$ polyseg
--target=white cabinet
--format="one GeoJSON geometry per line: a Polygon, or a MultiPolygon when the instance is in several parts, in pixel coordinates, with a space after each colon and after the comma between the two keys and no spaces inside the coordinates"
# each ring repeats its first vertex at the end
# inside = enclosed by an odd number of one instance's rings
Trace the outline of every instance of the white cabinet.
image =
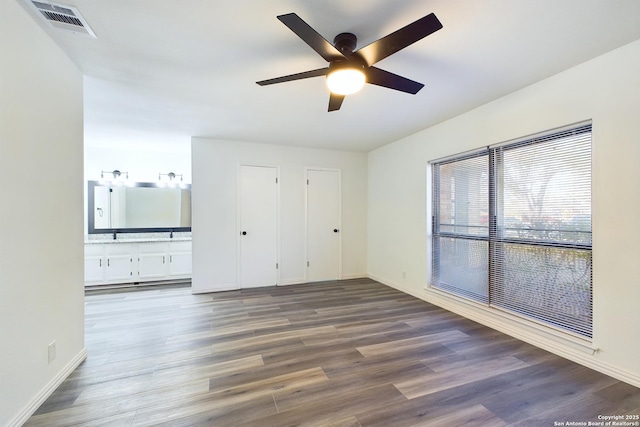
{"type": "Polygon", "coordinates": [[[124,281],[129,281],[133,276],[132,266],[133,260],[130,255],[111,255],[107,257],[107,263],[104,274],[105,281],[113,282],[124,281]]]}
{"type": "Polygon", "coordinates": [[[84,281],[87,283],[100,282],[104,282],[104,269],[102,266],[102,257],[91,256],[93,257],[85,257],[84,262],[84,281]]]}
{"type": "Polygon", "coordinates": [[[166,254],[162,253],[157,254],[140,254],[138,257],[138,277],[141,279],[163,279],[167,274],[166,254]]]}
{"type": "Polygon", "coordinates": [[[174,280],[191,278],[191,241],[154,241],[152,242],[111,242],[89,243],[85,244],[85,285],[116,284],[174,280]]]}
{"type": "Polygon", "coordinates": [[[85,256],[84,270],[85,272],[85,283],[92,283],[96,282],[99,283],[104,281],[103,257],[101,256],[85,256]]]}
{"type": "Polygon", "coordinates": [[[132,244],[119,243],[117,244],[105,244],[104,249],[106,264],[104,268],[104,277],[106,282],[124,282],[131,281],[133,277],[133,260],[134,252],[138,245],[132,244]]]}
{"type": "Polygon", "coordinates": [[[162,280],[168,275],[168,243],[164,242],[153,242],[153,243],[139,244],[137,260],[138,262],[137,270],[138,278],[141,280],[162,280]]]}
{"type": "Polygon", "coordinates": [[[169,268],[168,275],[172,277],[191,277],[192,271],[192,262],[191,242],[169,242],[169,268]]]}
{"type": "Polygon", "coordinates": [[[170,261],[169,268],[170,266],[169,276],[191,276],[192,272],[192,256],[191,252],[181,252],[170,254],[170,261]]]}
{"type": "Polygon", "coordinates": [[[106,262],[104,259],[104,250],[102,246],[94,245],[85,245],[85,260],[84,264],[85,280],[85,284],[94,284],[104,282],[104,263],[106,262]]]}

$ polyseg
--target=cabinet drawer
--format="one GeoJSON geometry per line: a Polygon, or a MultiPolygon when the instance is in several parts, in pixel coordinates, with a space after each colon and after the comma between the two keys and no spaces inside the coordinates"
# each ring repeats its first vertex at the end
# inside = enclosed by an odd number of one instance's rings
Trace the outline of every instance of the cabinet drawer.
{"type": "Polygon", "coordinates": [[[191,252],[192,250],[192,242],[190,241],[178,241],[174,242],[170,242],[169,245],[169,252],[191,252]]]}
{"type": "Polygon", "coordinates": [[[104,253],[104,245],[102,244],[85,244],[84,249],[84,253],[86,257],[91,257],[102,256],[104,253]]]}
{"type": "Polygon", "coordinates": [[[166,254],[168,250],[168,244],[165,242],[150,242],[146,243],[140,243],[137,251],[141,254],[155,254],[162,253],[166,254]]]}
{"type": "Polygon", "coordinates": [[[130,243],[111,243],[104,245],[105,253],[106,256],[115,255],[127,255],[131,256],[137,254],[138,245],[130,243]]]}

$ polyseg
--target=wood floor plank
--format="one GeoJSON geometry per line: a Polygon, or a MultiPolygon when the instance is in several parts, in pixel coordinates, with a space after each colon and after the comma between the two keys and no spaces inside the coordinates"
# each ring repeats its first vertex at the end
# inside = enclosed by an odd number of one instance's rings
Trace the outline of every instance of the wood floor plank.
{"type": "MultiPolygon", "coordinates": [[[[229,387],[220,387],[215,380],[211,381],[210,386],[211,392],[200,394],[187,401],[176,401],[166,404],[161,407],[153,406],[138,411],[132,426],[152,426],[172,420],[184,418],[199,417],[206,413],[206,418],[226,418],[226,414],[230,407],[243,406],[252,402],[269,402],[266,406],[269,412],[275,412],[275,405],[271,394],[279,390],[284,391],[327,381],[327,377],[321,369],[317,368],[298,372],[294,372],[256,380],[229,387]]],[[[258,415],[262,416],[265,412],[259,412],[258,415]]]]}
{"type": "Polygon", "coordinates": [[[556,356],[369,279],[354,279],[301,285],[240,290],[193,296],[189,288],[175,286],[87,292],[86,301],[86,344],[88,357],[32,416],[24,426],[255,426],[264,427],[301,426],[344,427],[473,426],[540,426],[571,416],[585,421],[600,414],[637,414],[640,410],[640,389],[556,356]]]}
{"type": "Polygon", "coordinates": [[[482,405],[474,405],[455,412],[444,415],[420,422],[412,425],[412,427],[452,426],[470,426],[497,427],[502,427],[508,424],[496,416],[490,411],[482,405]]]}
{"type": "Polygon", "coordinates": [[[259,355],[255,355],[239,359],[222,362],[203,365],[180,365],[165,369],[160,366],[157,367],[153,374],[153,378],[160,378],[165,377],[170,378],[174,382],[188,381],[200,378],[208,378],[210,381],[215,378],[237,375],[248,370],[259,368],[264,366],[263,358],[259,355]]]}
{"type": "Polygon", "coordinates": [[[457,330],[453,330],[431,335],[392,341],[388,341],[384,343],[358,347],[358,350],[366,357],[370,357],[383,356],[389,354],[401,354],[409,350],[418,349],[426,349],[439,346],[441,344],[451,341],[467,338],[467,335],[457,330]]]}
{"type": "MultiPolygon", "coordinates": [[[[68,426],[85,423],[95,424],[102,423],[106,420],[112,420],[122,413],[130,414],[151,407],[164,407],[172,405],[174,401],[192,400],[194,396],[201,395],[207,392],[209,388],[208,380],[200,380],[192,383],[186,383],[179,385],[174,385],[159,389],[153,388],[149,390],[137,393],[132,392],[125,389],[120,393],[115,395],[105,390],[105,395],[89,401],[80,400],[72,406],[34,415],[29,420],[25,425],[34,426],[68,426]]],[[[129,425],[133,422],[127,417],[129,425]]]]}
{"type": "Polygon", "coordinates": [[[344,361],[334,366],[325,366],[325,372],[330,379],[335,379],[339,378],[345,381],[349,381],[355,384],[361,384],[362,387],[370,387],[375,385],[390,384],[397,382],[407,381],[414,378],[425,376],[433,372],[421,362],[413,360],[404,360],[375,358],[373,359],[355,360],[351,363],[344,361]]]}
{"type": "MultiPolygon", "coordinates": [[[[525,381],[520,382],[520,386],[512,389],[507,395],[486,399],[483,404],[496,415],[508,422],[516,422],[520,420],[534,417],[546,411],[549,417],[555,417],[573,412],[570,408],[575,407],[576,403],[594,396],[592,386],[597,390],[606,384],[611,384],[615,380],[582,366],[572,364],[555,373],[562,375],[563,381],[557,382],[550,379],[553,374],[553,369],[549,375],[542,375],[538,378],[529,378],[525,381]],[[563,407],[565,402],[569,402],[568,408],[563,407]],[[549,412],[549,408],[554,408],[553,414],[549,412]]],[[[593,402],[592,406],[583,408],[583,416],[593,415],[584,409],[599,407],[601,411],[607,408],[593,402]]],[[[592,421],[596,418],[588,418],[592,421]]]]}
{"type": "Polygon", "coordinates": [[[487,360],[479,361],[461,366],[458,364],[452,364],[451,369],[447,369],[439,372],[428,373],[424,375],[407,380],[395,382],[394,385],[409,399],[429,394],[479,380],[483,379],[529,366],[520,360],[510,356],[487,360]]]}
{"type": "Polygon", "coordinates": [[[398,331],[410,329],[411,327],[404,322],[394,321],[380,321],[378,318],[370,321],[362,321],[351,323],[346,323],[335,327],[341,336],[350,337],[359,337],[365,335],[370,335],[385,334],[398,331]]]}
{"type": "MultiPolygon", "coordinates": [[[[215,375],[210,378],[210,390],[214,391],[235,389],[249,384],[253,387],[258,388],[264,383],[268,384],[271,381],[281,382],[287,379],[292,375],[296,378],[305,373],[314,373],[313,377],[309,374],[309,378],[314,378],[314,383],[316,380],[321,381],[326,380],[326,375],[322,369],[315,364],[311,364],[295,361],[297,362],[275,365],[266,365],[253,368],[227,375],[215,375]]],[[[284,385],[277,385],[273,389],[281,389],[284,385]]],[[[305,379],[301,377],[300,380],[305,382],[305,379]]]]}
{"type": "Polygon", "coordinates": [[[435,419],[455,413],[475,405],[481,405],[488,396],[498,396],[509,391],[510,383],[506,380],[497,376],[432,393],[391,405],[381,404],[363,414],[359,414],[358,418],[363,426],[407,427],[416,424],[428,424],[435,419]]]}
{"type": "Polygon", "coordinates": [[[264,394],[282,390],[287,390],[299,387],[305,385],[328,381],[328,378],[321,368],[312,368],[301,371],[292,372],[253,380],[246,380],[241,384],[234,386],[221,388],[216,380],[210,380],[210,389],[213,390],[219,389],[223,395],[241,395],[246,396],[250,394],[264,394]]]}
{"type": "Polygon", "coordinates": [[[261,425],[255,421],[263,417],[276,414],[276,408],[271,395],[264,395],[249,399],[234,401],[226,400],[219,402],[210,397],[180,402],[176,402],[172,405],[163,408],[157,407],[151,407],[137,412],[135,417],[129,427],[153,427],[164,426],[168,427],[217,426],[236,426],[248,423],[255,425],[261,425]]]}
{"type": "Polygon", "coordinates": [[[216,337],[230,335],[250,331],[254,332],[261,329],[267,329],[276,326],[280,326],[289,327],[291,324],[289,320],[285,318],[280,319],[262,320],[254,320],[241,322],[223,327],[218,327],[202,331],[199,331],[191,333],[184,333],[180,335],[169,337],[167,341],[168,343],[189,341],[206,338],[216,337]]]}
{"type": "Polygon", "coordinates": [[[329,382],[296,390],[286,390],[274,393],[274,397],[278,408],[278,414],[263,419],[264,425],[274,426],[321,425],[325,422],[335,422],[351,415],[358,417],[358,414],[363,413],[373,406],[403,402],[405,398],[391,385],[387,384],[366,388],[345,381],[337,380],[340,385],[341,393],[336,393],[336,388],[329,382]]]}
{"type": "MultiPolygon", "coordinates": [[[[526,344],[518,341],[508,336],[507,339],[481,343],[477,343],[475,347],[461,351],[452,351],[450,356],[446,357],[437,356],[422,359],[423,363],[435,372],[439,372],[456,369],[464,369],[468,366],[497,359],[503,357],[513,357],[523,362],[523,366],[528,366],[532,365],[518,357],[520,350],[524,350],[530,347],[526,344]]],[[[443,344],[446,348],[450,349],[451,345],[443,344]]]]}
{"type": "Polygon", "coordinates": [[[588,393],[574,396],[569,395],[558,400],[557,404],[553,407],[545,405],[537,406],[533,404],[534,410],[526,410],[530,415],[523,419],[519,419],[509,425],[515,426],[532,426],[549,424],[553,425],[556,421],[559,423],[570,421],[574,421],[593,422],[598,421],[598,415],[611,413],[620,414],[620,413],[611,402],[606,402],[602,399],[592,394],[588,393]],[[550,424],[549,419],[553,420],[550,424]]]}
{"type": "Polygon", "coordinates": [[[315,328],[293,329],[278,332],[263,336],[253,336],[219,344],[214,348],[214,352],[222,352],[239,349],[249,348],[255,346],[262,348],[269,344],[276,345],[289,340],[296,340],[326,334],[332,334],[336,332],[335,327],[331,326],[324,326],[315,328]]]}

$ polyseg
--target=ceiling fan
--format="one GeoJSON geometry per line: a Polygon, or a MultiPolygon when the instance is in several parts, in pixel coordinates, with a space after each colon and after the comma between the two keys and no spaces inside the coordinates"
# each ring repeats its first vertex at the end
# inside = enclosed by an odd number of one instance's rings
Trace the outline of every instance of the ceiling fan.
{"type": "Polygon", "coordinates": [[[437,17],[432,13],[356,51],[357,37],[351,33],[337,34],[332,45],[295,13],[276,16],[283,23],[329,63],[327,67],[256,82],[262,86],[321,76],[326,76],[330,94],[328,112],[339,110],[346,95],[354,93],[368,83],[412,94],[416,94],[425,85],[373,66],[377,62],[422,39],[443,27],[437,17]],[[352,86],[347,85],[349,81],[354,81],[352,86]]]}

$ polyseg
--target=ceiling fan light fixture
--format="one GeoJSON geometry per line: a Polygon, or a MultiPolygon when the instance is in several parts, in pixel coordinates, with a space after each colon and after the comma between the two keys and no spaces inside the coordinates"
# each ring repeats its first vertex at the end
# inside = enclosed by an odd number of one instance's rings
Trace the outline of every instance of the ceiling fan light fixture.
{"type": "Polygon", "coordinates": [[[332,44],[295,13],[289,13],[276,17],[326,61],[330,66],[255,82],[262,86],[324,76],[331,94],[329,99],[328,112],[339,110],[346,95],[357,92],[367,83],[415,95],[425,85],[420,83],[375,67],[373,65],[420,40],[443,27],[435,14],[431,13],[357,50],[357,36],[352,33],[339,33],[332,44]]]}
{"type": "Polygon", "coordinates": [[[357,66],[349,65],[351,66],[339,66],[329,71],[326,78],[328,87],[331,92],[338,95],[349,95],[357,92],[363,87],[366,82],[366,77],[362,68],[357,66]]]}

